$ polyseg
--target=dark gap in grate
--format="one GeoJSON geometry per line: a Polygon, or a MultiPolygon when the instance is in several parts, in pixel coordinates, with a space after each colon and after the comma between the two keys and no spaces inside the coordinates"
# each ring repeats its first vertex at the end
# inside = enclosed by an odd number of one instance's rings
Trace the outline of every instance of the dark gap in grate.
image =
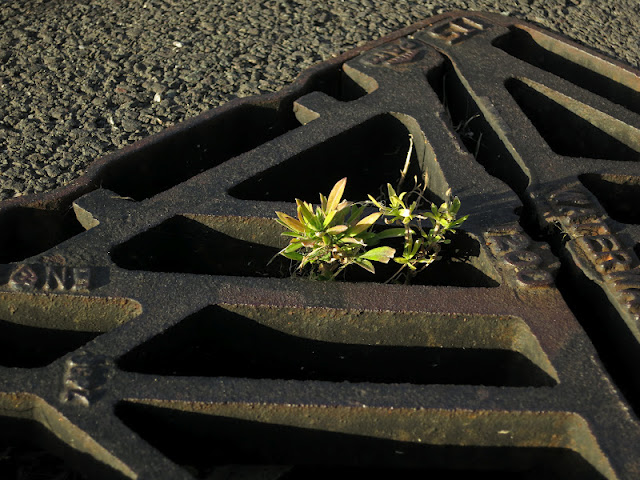
{"type": "MultiPolygon", "coordinates": [[[[390,114],[384,114],[373,118],[252,177],[232,188],[229,193],[236,198],[247,200],[292,202],[296,198],[318,204],[318,193],[328,194],[335,182],[344,177],[349,178],[344,197],[352,201],[365,201],[369,193],[376,198],[388,182],[396,186],[408,151],[410,130],[402,121],[390,114]]],[[[408,178],[421,177],[416,153],[414,149],[408,178]]]]}
{"type": "MultiPolygon", "coordinates": [[[[385,322],[372,313],[358,314],[347,320],[326,319],[332,313],[295,311],[255,311],[248,307],[210,306],[187,318],[121,357],[117,363],[124,370],[159,375],[285,379],[342,382],[404,383],[421,384],[461,384],[511,386],[552,386],[556,381],[523,354],[499,343],[479,344],[478,348],[446,347],[452,341],[439,330],[440,322],[423,322],[418,325],[410,317],[406,323],[397,325],[397,331],[390,330],[385,322]],[[417,346],[406,343],[408,338],[421,335],[420,328],[432,331],[432,335],[442,339],[442,345],[430,346],[426,343],[417,346]],[[377,341],[366,333],[371,329],[383,331],[377,341]],[[333,329],[341,333],[327,333],[326,328],[333,329]],[[361,323],[354,327],[353,321],[361,323]]],[[[523,343],[531,340],[527,334],[508,331],[503,334],[523,338],[523,343]]],[[[459,328],[471,328],[463,324],[459,328]]]]}
{"type": "MultiPolygon", "coordinates": [[[[266,236],[257,223],[244,225],[236,216],[239,232],[216,227],[215,223],[211,226],[185,216],[176,216],[112,249],[111,257],[118,266],[128,269],[161,272],[218,275],[285,278],[291,275],[291,261],[281,256],[276,256],[270,264],[268,263],[286,243],[279,239],[279,233],[266,236]],[[272,244],[264,244],[271,240],[272,244]]],[[[272,226],[281,229],[275,221],[266,219],[272,226]]]]}
{"type": "Polygon", "coordinates": [[[71,448],[41,424],[33,420],[21,419],[0,416],[0,478],[10,480],[82,480],[95,479],[124,480],[125,476],[87,454],[71,448]]]}
{"type": "MultiPolygon", "coordinates": [[[[283,230],[274,220],[257,218],[189,216],[176,216],[152,228],[113,248],[110,257],[119,267],[131,270],[142,270],[155,272],[237,276],[289,278],[294,273],[292,261],[275,254],[288,243],[280,234],[283,230]]],[[[498,283],[482,271],[479,260],[480,250],[478,242],[461,231],[451,237],[452,243],[443,246],[442,259],[433,264],[415,278],[414,285],[440,285],[470,287],[498,287],[498,283]]],[[[398,267],[394,262],[387,265],[376,264],[376,274],[372,275],[356,266],[346,269],[342,278],[354,282],[384,282],[394,274],[398,267]]]]}
{"type": "Polygon", "coordinates": [[[85,332],[32,327],[17,324],[0,319],[0,365],[7,367],[32,368],[44,367],[67,353],[77,349],[97,336],[98,332],[85,332]]]}
{"type": "Polygon", "coordinates": [[[345,73],[340,65],[313,77],[310,81],[310,86],[304,90],[308,93],[314,91],[318,91],[326,94],[341,102],[347,102],[356,100],[368,94],[369,85],[362,79],[363,86],[359,83],[359,78],[353,78],[345,73]]]}
{"type": "Polygon", "coordinates": [[[214,167],[233,157],[250,150],[299,126],[292,113],[280,111],[276,103],[269,105],[245,105],[228,111],[209,120],[187,128],[182,128],[154,143],[149,144],[123,158],[111,162],[100,172],[100,186],[136,200],[143,200],[168,189],[206,170],[214,167]]]}
{"type": "Polygon", "coordinates": [[[427,80],[442,102],[444,110],[451,122],[450,129],[455,132],[465,147],[487,171],[491,175],[503,181],[521,195],[527,187],[529,182],[528,177],[509,152],[492,127],[483,115],[475,102],[460,80],[450,60],[443,56],[443,64],[427,72],[427,80]]]}
{"type": "Polygon", "coordinates": [[[588,121],[564,107],[520,80],[512,78],[505,81],[505,86],[518,105],[553,152],[563,156],[625,161],[640,161],[640,153],[631,148],[593,125],[588,121]]]}
{"type": "Polygon", "coordinates": [[[611,218],[619,222],[627,224],[640,224],[640,177],[623,175],[584,174],[579,176],[580,181],[596,196],[599,202],[611,218]]]}
{"type": "Polygon", "coordinates": [[[77,220],[71,208],[56,210],[45,210],[27,207],[15,207],[6,210],[0,214],[0,263],[7,263],[20,261],[44,252],[84,231],[85,230],[77,220]]]}
{"type": "MultiPolygon", "coordinates": [[[[595,94],[605,98],[634,112],[640,114],[640,92],[608,77],[619,73],[619,67],[612,66],[603,61],[595,62],[589,58],[583,59],[590,62],[594,68],[601,66],[602,71],[598,72],[583,66],[542,46],[528,32],[516,27],[508,33],[494,40],[493,45],[512,56],[529,64],[549,72],[595,94]]],[[[568,48],[564,51],[567,56],[576,55],[577,57],[591,55],[568,48]]],[[[563,47],[563,44],[551,39],[554,47],[563,47]]]]}
{"type": "Polygon", "coordinates": [[[196,478],[216,478],[217,474],[233,474],[243,479],[245,475],[274,475],[267,478],[278,478],[290,480],[307,479],[305,474],[311,470],[314,479],[322,471],[329,473],[324,478],[362,479],[380,477],[380,472],[389,472],[388,478],[406,479],[423,478],[459,479],[466,478],[497,479],[515,478],[532,480],[541,478],[556,479],[576,478],[593,480],[605,478],[576,452],[562,449],[525,447],[491,447],[423,444],[417,441],[404,441],[263,422],[259,422],[222,416],[201,414],[153,406],[122,402],[116,406],[115,413],[123,422],[171,460],[196,474],[196,478]]]}
{"type": "Polygon", "coordinates": [[[118,297],[90,297],[64,294],[42,295],[15,292],[9,293],[0,292],[0,365],[7,367],[32,368],[45,366],[68,353],[79,348],[102,333],[109,331],[139,315],[142,310],[141,305],[134,300],[118,297]]]}
{"type": "MultiPolygon", "coordinates": [[[[173,134],[130,153],[126,157],[111,162],[100,172],[100,186],[136,200],[149,198],[229,159],[251,150],[295,128],[300,126],[293,112],[293,98],[287,97],[284,101],[243,105],[187,128],[176,129],[173,134]]],[[[339,66],[313,77],[300,95],[315,91],[321,91],[342,101],[350,101],[367,94],[364,89],[348,77],[339,66]]]]}

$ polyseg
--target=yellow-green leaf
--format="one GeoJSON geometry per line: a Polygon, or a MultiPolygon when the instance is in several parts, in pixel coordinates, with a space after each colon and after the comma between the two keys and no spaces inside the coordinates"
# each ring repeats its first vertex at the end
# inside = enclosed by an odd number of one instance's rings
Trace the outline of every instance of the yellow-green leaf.
{"type": "Polygon", "coordinates": [[[305,231],[305,227],[301,222],[294,218],[282,212],[277,211],[276,214],[282,223],[288,228],[296,232],[300,232],[301,233],[305,231]]]}
{"type": "Polygon", "coordinates": [[[360,256],[361,259],[364,259],[376,261],[383,263],[388,263],[390,259],[394,257],[396,250],[393,248],[385,246],[381,247],[378,247],[368,251],[361,255],[360,256]]]}
{"type": "Polygon", "coordinates": [[[384,207],[373,197],[373,196],[369,194],[368,197],[373,204],[377,207],[381,209],[384,207]]]}
{"type": "Polygon", "coordinates": [[[369,260],[363,259],[358,259],[354,262],[359,266],[371,273],[375,273],[375,269],[373,265],[369,260]]]}
{"type": "Polygon", "coordinates": [[[323,226],[319,225],[317,220],[309,208],[311,206],[305,202],[299,201],[297,199],[298,203],[298,216],[303,218],[306,223],[313,228],[317,230],[321,229],[323,226]]]}
{"type": "Polygon", "coordinates": [[[322,210],[326,212],[327,210],[327,199],[324,195],[320,193],[319,196],[320,196],[321,208],[322,210]]]}
{"type": "Polygon", "coordinates": [[[348,229],[348,225],[337,225],[326,230],[327,233],[332,235],[336,235],[344,232],[348,229]]]}
{"type": "Polygon", "coordinates": [[[348,178],[344,177],[335,184],[330,193],[327,202],[326,212],[327,211],[335,210],[340,202],[346,185],[347,179],[348,178]]]}
{"type": "Polygon", "coordinates": [[[383,213],[376,212],[369,215],[358,222],[355,226],[350,229],[350,234],[357,234],[362,232],[366,230],[374,224],[383,213]]]}

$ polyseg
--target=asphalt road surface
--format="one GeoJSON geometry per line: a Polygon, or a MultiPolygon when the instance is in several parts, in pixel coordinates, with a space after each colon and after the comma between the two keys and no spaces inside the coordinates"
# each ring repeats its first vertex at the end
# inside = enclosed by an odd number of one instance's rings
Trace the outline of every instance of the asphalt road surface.
{"type": "Polygon", "coordinates": [[[496,12],[537,23],[635,67],[640,67],[640,2],[636,0],[590,0],[448,1],[432,2],[405,0],[265,0],[98,0],[87,2],[64,0],[1,0],[0,15],[0,199],[50,190],[67,183],[81,174],[92,160],[235,98],[279,90],[309,66],[432,15],[456,9],[496,12]]]}

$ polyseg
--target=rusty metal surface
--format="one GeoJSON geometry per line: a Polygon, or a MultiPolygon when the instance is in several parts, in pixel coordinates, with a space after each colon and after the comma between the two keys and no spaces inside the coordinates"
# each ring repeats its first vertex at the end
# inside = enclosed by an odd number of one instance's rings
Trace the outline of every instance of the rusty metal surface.
{"type": "Polygon", "coordinates": [[[289,88],[277,94],[232,102],[97,162],[82,180],[49,195],[11,200],[0,205],[0,315],[0,428],[10,443],[23,433],[90,478],[348,478],[363,478],[376,471],[405,477],[578,478],[634,479],[640,477],[640,383],[633,367],[640,361],[640,267],[637,255],[640,188],[640,75],[636,72],[551,34],[509,18],[486,14],[456,12],[430,19],[311,69],[289,88]],[[414,136],[416,173],[429,173],[428,196],[437,201],[452,187],[469,218],[444,258],[410,286],[388,285],[353,276],[343,282],[322,283],[291,277],[287,261],[267,262],[282,244],[273,210],[293,213],[295,196],[311,200],[343,176],[349,176],[348,199],[364,198],[392,179],[402,167],[410,133],[414,136]]]}

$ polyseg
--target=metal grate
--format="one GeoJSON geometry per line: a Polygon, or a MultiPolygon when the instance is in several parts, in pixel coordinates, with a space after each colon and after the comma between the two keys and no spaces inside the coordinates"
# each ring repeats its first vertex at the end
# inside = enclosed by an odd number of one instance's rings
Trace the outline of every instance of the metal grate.
{"type": "Polygon", "coordinates": [[[366,478],[380,471],[396,478],[541,478],[636,479],[640,473],[640,383],[633,367],[640,361],[640,263],[637,255],[640,194],[640,75],[635,71],[535,27],[502,16],[456,13],[435,17],[309,70],[292,86],[276,94],[235,101],[99,161],[75,184],[46,196],[15,199],[0,205],[0,430],[8,452],[19,452],[25,440],[90,478],[366,478]],[[345,174],[350,179],[346,197],[356,200],[381,187],[402,168],[410,134],[415,138],[414,174],[429,174],[428,196],[439,201],[451,187],[470,216],[442,262],[429,268],[413,286],[385,285],[353,274],[343,282],[323,283],[291,278],[287,261],[267,262],[283,244],[273,211],[295,212],[294,197],[312,200],[345,174]]]}

